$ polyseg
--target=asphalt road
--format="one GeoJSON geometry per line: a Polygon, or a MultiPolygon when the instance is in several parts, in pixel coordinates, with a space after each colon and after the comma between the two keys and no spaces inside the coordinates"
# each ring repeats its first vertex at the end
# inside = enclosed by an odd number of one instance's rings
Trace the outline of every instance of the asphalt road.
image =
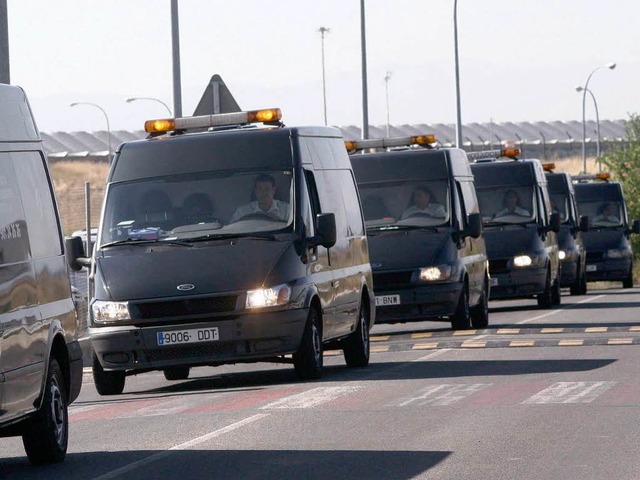
{"type": "Polygon", "coordinates": [[[640,476],[639,440],[640,386],[640,289],[593,290],[581,297],[562,296],[563,304],[552,310],[538,310],[533,301],[491,302],[490,328],[453,334],[445,323],[430,322],[375,326],[372,335],[372,362],[367,369],[347,369],[339,352],[327,352],[325,377],[319,382],[298,382],[290,365],[262,364],[193,369],[189,380],[169,383],[159,371],[128,378],[123,396],[99,397],[88,373],[80,397],[70,408],[70,445],[66,461],[59,465],[32,468],[25,457],[20,438],[0,439],[0,478],[5,479],[268,479],[490,479],[637,480],[640,476]]]}

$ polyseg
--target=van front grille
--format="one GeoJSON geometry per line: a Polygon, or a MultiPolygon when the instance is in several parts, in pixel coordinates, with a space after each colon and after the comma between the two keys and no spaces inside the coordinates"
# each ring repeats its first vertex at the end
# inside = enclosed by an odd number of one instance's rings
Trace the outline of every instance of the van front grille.
{"type": "Polygon", "coordinates": [[[231,355],[236,353],[236,348],[234,342],[219,342],[215,343],[205,343],[197,345],[171,346],[155,349],[144,351],[149,362],[205,357],[213,355],[231,355]]]}
{"type": "Polygon", "coordinates": [[[137,319],[151,319],[171,317],[179,317],[231,312],[235,310],[237,300],[237,296],[229,296],[183,299],[167,301],[133,303],[132,313],[137,319]]]}
{"type": "Polygon", "coordinates": [[[599,261],[604,259],[604,252],[599,252],[587,251],[586,258],[588,262],[591,261],[599,261]]]}
{"type": "Polygon", "coordinates": [[[504,273],[509,271],[508,266],[508,259],[496,259],[489,261],[489,270],[490,274],[504,273]]]}
{"type": "Polygon", "coordinates": [[[408,287],[412,286],[413,269],[409,271],[373,273],[373,279],[374,289],[377,291],[392,289],[402,287],[408,287]]]}

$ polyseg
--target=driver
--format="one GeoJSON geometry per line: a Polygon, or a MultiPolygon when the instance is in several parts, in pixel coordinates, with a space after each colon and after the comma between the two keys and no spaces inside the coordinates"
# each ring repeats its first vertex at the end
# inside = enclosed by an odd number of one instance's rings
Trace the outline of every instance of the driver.
{"type": "Polygon", "coordinates": [[[515,190],[509,190],[504,194],[503,204],[504,208],[495,214],[495,218],[503,216],[514,215],[520,216],[527,217],[531,216],[530,212],[524,208],[520,207],[520,202],[518,194],[515,190]]]}
{"type": "Polygon", "coordinates": [[[604,202],[598,209],[597,215],[594,217],[593,222],[600,222],[619,223],[620,221],[617,215],[617,207],[615,203],[611,202],[604,202]]]}
{"type": "Polygon", "coordinates": [[[416,215],[426,215],[438,218],[445,218],[446,214],[445,207],[441,204],[430,201],[433,197],[431,190],[426,186],[416,186],[412,193],[410,206],[402,213],[401,220],[416,215]]]}
{"type": "Polygon", "coordinates": [[[271,175],[265,174],[261,174],[256,178],[253,191],[256,199],[245,205],[238,207],[230,220],[230,223],[236,222],[244,217],[256,214],[262,214],[272,219],[279,221],[286,221],[289,217],[289,204],[274,198],[276,191],[276,184],[275,180],[271,175]]]}

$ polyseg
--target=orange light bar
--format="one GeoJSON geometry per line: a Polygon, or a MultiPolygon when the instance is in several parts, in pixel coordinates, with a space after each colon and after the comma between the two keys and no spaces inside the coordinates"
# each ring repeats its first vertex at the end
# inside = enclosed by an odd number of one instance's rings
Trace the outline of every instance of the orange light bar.
{"type": "Polygon", "coordinates": [[[431,134],[424,135],[420,135],[407,137],[397,137],[377,139],[353,140],[345,140],[345,148],[350,152],[370,148],[381,148],[404,147],[412,145],[417,145],[428,146],[437,142],[435,135],[431,134]]]}
{"type": "Polygon", "coordinates": [[[145,131],[148,133],[161,133],[178,130],[186,130],[196,128],[204,128],[220,126],[240,125],[244,124],[261,122],[266,123],[279,121],[282,117],[280,109],[276,108],[241,112],[239,112],[178,118],[172,119],[150,120],[145,122],[145,131]]]}
{"type": "Polygon", "coordinates": [[[500,151],[500,156],[512,157],[516,157],[521,155],[521,149],[519,148],[509,147],[511,148],[501,148],[500,151]]]}
{"type": "Polygon", "coordinates": [[[607,172],[602,172],[604,173],[599,173],[595,175],[595,178],[601,180],[609,180],[610,178],[610,174],[607,172]]]}
{"type": "Polygon", "coordinates": [[[556,167],[555,168],[555,163],[544,163],[546,164],[542,164],[543,170],[549,172],[553,172],[553,171],[556,167]]]}

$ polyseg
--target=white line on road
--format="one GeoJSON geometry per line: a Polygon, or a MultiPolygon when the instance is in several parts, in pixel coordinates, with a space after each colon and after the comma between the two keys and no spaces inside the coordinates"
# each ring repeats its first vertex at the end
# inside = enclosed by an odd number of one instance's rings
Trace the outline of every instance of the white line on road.
{"type": "Polygon", "coordinates": [[[524,404],[557,404],[580,403],[590,403],[617,383],[613,381],[602,381],[600,382],[558,382],[554,384],[521,403],[524,404]]]}
{"type": "Polygon", "coordinates": [[[550,316],[555,315],[564,311],[571,308],[573,305],[577,305],[585,303],[601,298],[605,297],[605,295],[596,295],[598,296],[591,297],[587,299],[569,305],[565,308],[550,311],[550,312],[517,322],[517,324],[526,324],[536,320],[550,316]]]}
{"type": "Polygon", "coordinates": [[[353,392],[361,388],[357,386],[338,386],[336,387],[319,387],[297,394],[286,397],[261,407],[261,409],[301,409],[315,407],[321,404],[326,403],[353,392]]]}
{"type": "Polygon", "coordinates": [[[93,480],[105,480],[112,479],[141,467],[162,459],[170,455],[172,451],[178,451],[187,449],[237,429],[245,425],[262,419],[270,414],[257,414],[239,421],[228,426],[214,431],[194,439],[175,446],[169,449],[150,456],[94,478],[93,480]]]}

